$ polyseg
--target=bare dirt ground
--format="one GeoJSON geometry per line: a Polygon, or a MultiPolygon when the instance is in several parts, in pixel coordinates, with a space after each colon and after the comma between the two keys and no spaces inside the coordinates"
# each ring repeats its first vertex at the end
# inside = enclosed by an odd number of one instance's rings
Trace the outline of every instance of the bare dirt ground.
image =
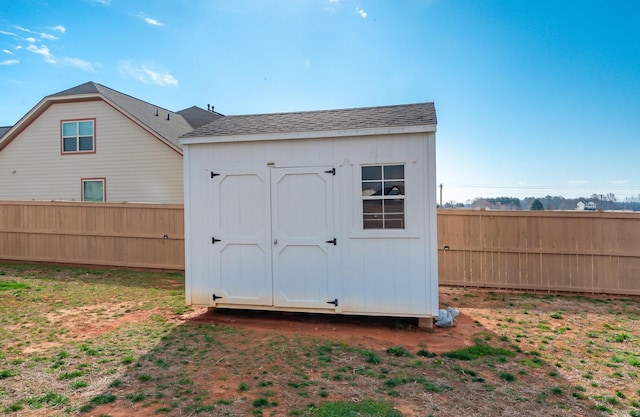
{"type": "MultiPolygon", "coordinates": [[[[118,291],[109,302],[103,295],[90,302],[91,292],[83,293],[86,299],[74,307],[64,300],[52,300],[61,307],[52,309],[39,320],[17,317],[4,330],[18,332],[21,326],[32,326],[37,339],[5,343],[5,350],[39,358],[35,361],[7,363],[18,375],[0,380],[0,402],[9,395],[20,394],[20,398],[33,398],[36,384],[67,395],[74,407],[30,407],[0,413],[11,417],[54,416],[109,417],[140,416],[312,416],[312,408],[328,402],[344,400],[358,402],[373,399],[390,402],[404,416],[634,416],[640,415],[638,375],[640,363],[640,303],[637,297],[536,294],[494,290],[440,287],[440,307],[452,306],[461,310],[454,328],[419,329],[415,319],[271,312],[199,308],[183,314],[159,304],[145,301],[149,290],[137,289],[141,295],[118,300],[118,291]],[[443,353],[478,345],[480,339],[492,347],[506,349],[514,356],[495,354],[471,362],[443,357],[443,353]],[[69,389],[69,384],[82,379],[89,383],[85,388],[69,389]],[[91,403],[94,398],[106,395],[114,397],[107,403],[91,403]],[[388,353],[396,346],[406,350],[407,356],[388,353]],[[94,404],[83,412],[81,404],[94,404]],[[66,351],[68,356],[60,360],[60,351],[66,351]],[[75,372],[81,376],[64,379],[75,372]]],[[[15,299],[30,294],[38,301],[45,291],[32,288],[11,293],[15,299]]],[[[124,287],[126,293],[136,287],[124,287]]]]}
{"type": "MultiPolygon", "coordinates": [[[[412,353],[428,346],[428,351],[438,354],[474,345],[473,336],[481,330],[471,317],[462,312],[457,318],[454,327],[426,329],[418,327],[417,319],[357,316],[336,316],[332,315],[245,310],[197,308],[187,314],[167,317],[168,320],[176,321],[186,326],[198,324],[231,327],[251,332],[252,336],[267,341],[274,337],[308,337],[319,340],[328,340],[344,345],[355,346],[375,352],[383,352],[391,346],[402,346],[412,353]]],[[[194,378],[197,385],[216,398],[229,398],[238,397],[238,387],[247,377],[234,372],[235,365],[221,355],[207,371],[194,378]]],[[[88,414],[92,417],[106,416],[117,417],[128,417],[132,415],[143,417],[159,415],[156,408],[131,407],[130,405],[113,404],[99,407],[88,414]]],[[[106,329],[124,321],[130,322],[133,318],[122,319],[109,324],[103,323],[92,327],[78,317],[78,324],[82,329],[83,337],[95,336],[106,329]]],[[[422,404],[412,404],[410,399],[396,401],[395,408],[407,417],[422,415],[422,404]]],[[[368,395],[367,387],[350,388],[345,384],[341,399],[359,401],[368,395]]],[[[295,408],[299,399],[292,396],[290,402],[282,404],[281,408],[270,410],[267,415],[280,416],[288,415],[288,409],[295,408]]],[[[246,341],[238,339],[225,342],[226,351],[243,351],[246,347],[246,341]]],[[[269,366],[287,370],[287,359],[284,355],[269,361],[269,366]]],[[[452,299],[463,290],[453,289],[451,293],[444,294],[443,304],[451,305],[452,299]]],[[[244,393],[242,401],[249,402],[258,397],[258,393],[244,393]]],[[[321,378],[320,372],[308,369],[306,371],[310,379],[321,378]]],[[[264,364],[256,364],[257,370],[265,368],[264,364]]],[[[210,415],[240,415],[231,413],[227,414],[215,413],[210,415]]],[[[144,320],[146,315],[138,315],[139,320],[144,320]]],[[[345,364],[352,358],[345,358],[345,364]]]]}

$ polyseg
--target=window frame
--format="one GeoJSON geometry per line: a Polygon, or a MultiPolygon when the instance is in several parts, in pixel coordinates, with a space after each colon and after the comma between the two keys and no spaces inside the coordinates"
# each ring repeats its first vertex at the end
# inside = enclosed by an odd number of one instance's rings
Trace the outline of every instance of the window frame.
{"type": "MultiPolygon", "coordinates": [[[[96,152],[97,139],[96,137],[97,125],[96,118],[82,118],[78,119],[66,119],[60,121],[60,149],[61,155],[93,154],[97,153],[96,152]],[[81,136],[79,130],[79,124],[82,122],[92,122],[92,150],[80,150],[80,140],[81,136]],[[76,131],[77,133],[75,137],[76,141],[76,150],[72,151],[65,151],[64,146],[64,125],[69,123],[75,123],[77,129],[76,131]]],[[[69,139],[72,136],[68,136],[69,139]]]]}
{"type": "Polygon", "coordinates": [[[362,164],[359,166],[360,212],[360,224],[362,232],[367,232],[376,231],[386,233],[392,231],[399,232],[403,232],[407,230],[407,210],[406,189],[407,167],[407,163],[372,163],[370,164],[362,164]],[[366,221],[367,213],[365,209],[365,201],[381,201],[381,206],[380,219],[381,227],[366,227],[366,221]],[[385,213],[386,202],[391,202],[393,201],[402,201],[402,215],[400,221],[403,227],[386,227],[386,223],[399,214],[399,212],[395,212],[389,213],[391,218],[386,218],[385,213]],[[385,182],[395,183],[402,183],[403,190],[403,194],[385,194],[385,182]],[[365,180],[363,177],[363,170],[367,167],[380,167],[380,178],[370,179],[365,180]],[[380,183],[380,195],[363,195],[363,186],[368,183],[375,184],[380,183]],[[395,167],[402,166],[402,178],[393,178],[389,177],[385,178],[385,167],[395,167]]]}
{"type": "Polygon", "coordinates": [[[102,202],[103,203],[107,201],[107,190],[106,177],[100,177],[96,178],[81,178],[81,201],[84,202],[98,203],[102,202]],[[102,182],[102,201],[85,200],[85,182],[102,182]]]}

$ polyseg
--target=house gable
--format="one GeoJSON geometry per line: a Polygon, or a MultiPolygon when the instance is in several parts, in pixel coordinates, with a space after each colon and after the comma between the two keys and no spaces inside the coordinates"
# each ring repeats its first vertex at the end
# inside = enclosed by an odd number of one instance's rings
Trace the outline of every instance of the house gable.
{"type": "MultiPolygon", "coordinates": [[[[109,191],[107,201],[182,203],[182,151],[177,138],[194,128],[188,120],[180,114],[129,96],[95,83],[89,82],[44,98],[14,126],[7,129],[0,137],[0,163],[5,169],[0,174],[0,199],[29,200],[78,200],[82,199],[81,178],[103,178],[109,191]],[[63,152],[61,133],[63,123],[90,119],[94,127],[94,148],[89,152],[63,152]]],[[[216,113],[203,115],[204,109],[192,108],[188,113],[195,119],[209,121],[223,116],[216,113]]]]}
{"type": "Polygon", "coordinates": [[[163,142],[102,100],[82,102],[56,103],[50,106],[22,131],[19,137],[7,145],[0,153],[0,164],[5,168],[0,174],[0,200],[51,200],[80,201],[82,197],[81,178],[105,178],[108,191],[107,202],[149,202],[182,203],[182,155],[172,150],[163,142]],[[90,118],[95,121],[95,153],[61,153],[60,135],[61,120],[85,120],[90,118]]]}
{"type": "Polygon", "coordinates": [[[160,107],[93,82],[88,82],[77,86],[45,97],[33,108],[15,125],[9,129],[0,139],[0,151],[19,135],[27,126],[35,120],[53,104],[90,102],[98,100],[102,100],[147,131],[178,153],[182,153],[179,143],[179,137],[195,128],[180,114],[160,107]]]}

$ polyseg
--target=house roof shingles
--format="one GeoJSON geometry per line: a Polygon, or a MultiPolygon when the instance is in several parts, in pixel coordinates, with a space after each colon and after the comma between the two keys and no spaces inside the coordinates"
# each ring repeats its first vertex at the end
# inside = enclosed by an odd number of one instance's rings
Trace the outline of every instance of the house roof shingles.
{"type": "Polygon", "coordinates": [[[192,127],[194,129],[201,127],[224,116],[220,114],[213,111],[208,111],[203,109],[196,106],[193,106],[176,112],[185,118],[185,119],[192,127]]]}
{"type": "Polygon", "coordinates": [[[268,134],[283,134],[287,133],[329,131],[433,125],[437,123],[434,102],[414,104],[316,111],[231,116],[222,117],[206,125],[185,134],[183,138],[239,135],[268,134]]]}
{"type": "MultiPolygon", "coordinates": [[[[211,121],[222,116],[215,113],[211,113],[212,117],[207,120],[198,111],[197,123],[192,122],[196,120],[196,116],[190,117],[185,117],[179,112],[174,112],[122,93],[91,81],[77,86],[54,94],[45,98],[58,98],[68,96],[100,94],[123,110],[130,116],[134,118],[155,132],[175,145],[180,147],[178,138],[188,132],[197,127],[202,120],[211,121]]],[[[192,107],[184,110],[190,110],[189,114],[196,114],[192,107]]],[[[209,113],[202,109],[202,112],[209,113]]]]}
{"type": "Polygon", "coordinates": [[[12,126],[2,126],[4,127],[0,127],[0,138],[9,130],[10,130],[12,126]]]}

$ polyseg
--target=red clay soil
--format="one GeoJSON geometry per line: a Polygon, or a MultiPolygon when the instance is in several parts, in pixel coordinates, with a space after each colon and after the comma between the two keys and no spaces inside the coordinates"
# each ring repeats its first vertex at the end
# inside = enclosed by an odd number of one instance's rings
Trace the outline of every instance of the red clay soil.
{"type": "Polygon", "coordinates": [[[472,336],[479,331],[472,319],[463,314],[457,317],[455,327],[446,329],[435,327],[431,329],[422,329],[417,326],[417,320],[398,318],[354,316],[339,316],[319,314],[270,312],[237,310],[214,310],[208,311],[200,309],[186,321],[190,322],[210,323],[252,330],[256,332],[303,335],[340,341],[351,345],[364,347],[373,350],[383,350],[391,346],[400,345],[410,350],[417,351],[422,346],[427,346],[430,352],[440,353],[473,345],[472,336]]]}
{"type": "MultiPolygon", "coordinates": [[[[199,308],[179,318],[186,325],[193,323],[206,323],[243,329],[270,337],[270,335],[304,335],[336,341],[378,352],[387,348],[400,345],[413,352],[423,348],[435,353],[440,353],[473,345],[472,338],[479,330],[472,318],[462,313],[458,316],[454,327],[444,329],[436,327],[432,329],[419,329],[417,319],[378,317],[272,312],[245,310],[210,310],[199,308]]],[[[235,380],[231,373],[220,367],[220,372],[227,373],[223,381],[209,373],[207,380],[198,380],[198,386],[207,386],[211,395],[218,397],[227,397],[236,393],[239,380],[235,380]]],[[[86,417],[96,417],[107,414],[111,417],[130,417],[133,411],[137,417],[156,416],[154,408],[128,407],[122,408],[120,404],[110,404],[93,409],[86,417]]],[[[417,415],[412,404],[399,401],[396,405],[397,409],[407,416],[417,415]]]]}

